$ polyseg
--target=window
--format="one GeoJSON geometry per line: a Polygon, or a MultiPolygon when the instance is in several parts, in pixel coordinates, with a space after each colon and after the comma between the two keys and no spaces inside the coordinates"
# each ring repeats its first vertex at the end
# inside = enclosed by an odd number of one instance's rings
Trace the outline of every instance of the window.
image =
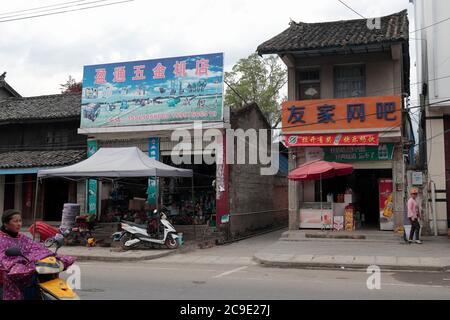
{"type": "Polygon", "coordinates": [[[320,69],[309,69],[307,70],[302,70],[298,72],[298,84],[299,82],[298,88],[298,92],[299,100],[320,99],[320,69]]]}
{"type": "Polygon", "coordinates": [[[365,65],[354,65],[352,66],[336,66],[334,69],[334,92],[335,98],[341,98],[358,97],[365,96],[365,65]]]}

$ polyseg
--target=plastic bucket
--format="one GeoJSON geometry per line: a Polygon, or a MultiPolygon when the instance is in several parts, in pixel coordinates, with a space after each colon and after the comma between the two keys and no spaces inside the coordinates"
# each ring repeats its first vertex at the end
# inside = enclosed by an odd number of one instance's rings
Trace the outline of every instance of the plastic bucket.
{"type": "Polygon", "coordinates": [[[179,246],[182,246],[184,243],[183,237],[183,233],[178,233],[178,237],[177,239],[179,246]]]}

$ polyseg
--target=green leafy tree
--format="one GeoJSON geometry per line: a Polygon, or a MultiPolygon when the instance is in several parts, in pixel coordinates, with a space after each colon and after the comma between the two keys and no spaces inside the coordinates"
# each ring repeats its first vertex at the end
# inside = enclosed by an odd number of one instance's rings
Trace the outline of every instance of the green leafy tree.
{"type": "Polygon", "coordinates": [[[275,129],[281,120],[281,102],[280,91],[287,81],[287,70],[280,62],[278,57],[274,56],[268,56],[261,58],[255,53],[248,57],[241,59],[235,64],[230,72],[225,72],[224,78],[228,86],[225,96],[225,104],[233,108],[238,108],[247,103],[256,102],[268,120],[275,129]]]}
{"type": "Polygon", "coordinates": [[[78,82],[70,75],[69,74],[69,79],[64,84],[60,84],[61,89],[61,93],[81,93],[82,91],[82,82],[78,82]]]}

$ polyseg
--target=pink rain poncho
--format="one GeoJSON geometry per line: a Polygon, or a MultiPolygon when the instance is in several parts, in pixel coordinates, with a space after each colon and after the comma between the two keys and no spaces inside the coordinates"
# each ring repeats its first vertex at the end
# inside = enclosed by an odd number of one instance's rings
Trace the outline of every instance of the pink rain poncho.
{"type": "MultiPolygon", "coordinates": [[[[19,235],[15,238],[10,236],[0,230],[0,277],[3,277],[1,282],[3,282],[3,300],[22,300],[23,296],[22,289],[31,285],[32,283],[32,278],[35,271],[35,262],[50,256],[54,255],[54,253],[43,246],[35,242],[31,239],[23,235],[19,235]],[[5,250],[11,247],[18,247],[29,262],[22,257],[6,257],[5,250]]],[[[56,256],[62,262],[66,268],[73,264],[76,258],[68,256],[56,256]]]]}

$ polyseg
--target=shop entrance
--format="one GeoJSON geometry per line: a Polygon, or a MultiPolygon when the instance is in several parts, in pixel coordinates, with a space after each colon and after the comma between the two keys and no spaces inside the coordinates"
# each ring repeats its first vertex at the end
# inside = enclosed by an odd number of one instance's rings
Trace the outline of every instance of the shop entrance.
{"type": "Polygon", "coordinates": [[[69,193],[69,182],[65,180],[61,179],[44,179],[44,220],[49,221],[61,221],[62,217],[62,213],[64,204],[68,203],[69,193]]]}
{"type": "Polygon", "coordinates": [[[380,211],[379,198],[380,194],[379,187],[379,180],[392,178],[392,170],[377,170],[373,169],[371,170],[355,170],[354,176],[353,189],[356,196],[357,202],[355,206],[357,212],[359,211],[361,219],[361,225],[363,229],[380,229],[380,211]]]}
{"type": "MultiPolygon", "coordinates": [[[[379,183],[380,179],[392,179],[392,170],[388,169],[355,169],[352,175],[323,180],[322,183],[322,201],[326,202],[329,197],[333,196],[333,202],[338,203],[343,202],[343,195],[351,190],[355,221],[357,230],[380,230],[380,206],[379,202],[380,196],[379,183]]],[[[315,186],[316,202],[320,201],[320,188],[319,181],[316,181],[315,186]]]]}
{"type": "Polygon", "coordinates": [[[14,201],[15,195],[15,175],[6,175],[5,178],[4,205],[4,209],[5,211],[9,209],[14,209],[14,205],[15,205],[14,201]]]}
{"type": "MultiPolygon", "coordinates": [[[[214,182],[216,178],[216,164],[209,165],[205,163],[199,164],[187,164],[177,165],[173,164],[170,156],[163,156],[162,159],[164,163],[172,166],[176,166],[180,168],[193,170],[194,174],[194,209],[192,205],[192,178],[164,179],[161,188],[161,194],[163,205],[169,210],[173,223],[179,225],[205,224],[213,220],[216,213],[216,192],[214,182]]],[[[194,156],[191,156],[191,163],[194,163],[194,156]]]]}

